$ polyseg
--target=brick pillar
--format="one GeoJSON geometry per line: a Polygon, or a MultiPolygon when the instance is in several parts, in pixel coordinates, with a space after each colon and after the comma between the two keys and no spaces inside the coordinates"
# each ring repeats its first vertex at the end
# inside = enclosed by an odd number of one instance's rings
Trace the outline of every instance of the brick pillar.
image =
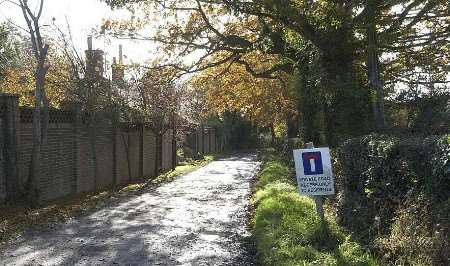
{"type": "Polygon", "coordinates": [[[5,200],[14,199],[18,196],[20,188],[18,163],[19,133],[19,127],[20,119],[18,103],[20,98],[16,95],[0,94],[0,107],[2,110],[3,115],[0,135],[2,135],[2,149],[3,166],[0,166],[3,170],[3,177],[4,191],[3,196],[5,200]]]}
{"type": "Polygon", "coordinates": [[[79,193],[80,171],[81,165],[81,161],[80,157],[83,156],[80,152],[81,131],[82,123],[82,114],[81,105],[79,102],[65,101],[60,104],[62,110],[72,111],[73,115],[73,133],[72,131],[73,137],[73,159],[74,157],[73,166],[73,177],[74,175],[72,186],[72,193],[75,194],[79,193]]]}
{"type": "Polygon", "coordinates": [[[143,175],[144,169],[143,170],[144,160],[144,124],[140,124],[139,129],[139,179],[143,179],[144,177],[144,173],[143,175]]]}
{"type": "Polygon", "coordinates": [[[209,135],[208,133],[208,140],[209,144],[208,147],[209,145],[208,149],[209,151],[207,152],[212,153],[212,131],[210,130],[208,131],[209,135]]]}
{"type": "MultiPolygon", "coordinates": [[[[7,195],[6,194],[6,179],[5,170],[4,168],[6,164],[5,162],[4,153],[4,145],[3,130],[0,130],[0,205],[3,204],[6,200],[7,195]]],[[[4,128],[4,120],[3,116],[4,114],[3,107],[4,106],[0,105],[0,129],[4,128]]]]}
{"type": "Polygon", "coordinates": [[[214,139],[213,137],[214,143],[214,153],[217,153],[218,152],[217,147],[217,130],[218,129],[214,128],[214,139]]]}
{"type": "Polygon", "coordinates": [[[197,127],[195,131],[194,135],[195,133],[196,143],[195,150],[196,154],[195,152],[195,156],[196,160],[198,158],[201,151],[200,148],[200,136],[199,132],[200,132],[198,128],[197,127]]]}
{"type": "Polygon", "coordinates": [[[196,158],[198,148],[197,145],[197,136],[196,132],[191,134],[193,142],[192,147],[193,151],[192,154],[193,152],[193,157],[196,158]]]}
{"type": "Polygon", "coordinates": [[[202,145],[201,143],[202,146],[201,151],[203,157],[205,153],[205,146],[204,135],[205,137],[204,131],[205,129],[203,123],[201,126],[201,141],[202,145]]]}
{"type": "Polygon", "coordinates": [[[177,153],[176,136],[176,129],[174,126],[174,129],[172,131],[171,145],[172,159],[171,157],[172,165],[172,170],[176,170],[175,169],[177,165],[177,153]]]}
{"type": "Polygon", "coordinates": [[[113,163],[113,185],[115,186],[119,185],[119,179],[117,161],[118,161],[117,156],[117,146],[118,130],[115,122],[113,122],[112,132],[113,150],[113,157],[112,155],[113,163]]]}
{"type": "Polygon", "coordinates": [[[119,134],[121,134],[120,129],[120,116],[119,112],[116,108],[113,113],[112,126],[113,149],[113,157],[112,155],[113,161],[113,185],[117,187],[120,183],[120,178],[118,168],[118,142],[119,134]]]}

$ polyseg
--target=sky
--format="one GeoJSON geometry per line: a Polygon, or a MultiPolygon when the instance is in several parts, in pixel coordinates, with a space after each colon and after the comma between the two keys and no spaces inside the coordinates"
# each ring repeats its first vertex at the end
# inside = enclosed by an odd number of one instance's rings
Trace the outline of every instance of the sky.
{"type": "MultiPolygon", "coordinates": [[[[62,29],[66,29],[66,18],[70,25],[75,45],[78,50],[83,51],[87,49],[87,38],[91,33],[93,28],[99,28],[103,19],[114,18],[123,18],[128,16],[129,12],[125,10],[111,10],[105,3],[98,0],[44,0],[44,10],[41,19],[41,25],[51,25],[54,17],[56,25],[62,29]]],[[[134,41],[107,39],[102,37],[93,40],[93,45],[94,49],[100,49],[105,51],[105,57],[107,61],[112,62],[112,57],[118,57],[118,46],[122,43],[125,59],[124,63],[144,63],[149,60],[156,51],[156,47],[153,43],[146,41],[134,41]]],[[[25,28],[25,22],[23,16],[19,7],[0,0],[0,22],[10,20],[15,24],[19,25],[25,28]]],[[[38,0],[29,0],[31,8],[37,1],[38,0]]],[[[42,27],[44,29],[50,27],[42,27]]]]}

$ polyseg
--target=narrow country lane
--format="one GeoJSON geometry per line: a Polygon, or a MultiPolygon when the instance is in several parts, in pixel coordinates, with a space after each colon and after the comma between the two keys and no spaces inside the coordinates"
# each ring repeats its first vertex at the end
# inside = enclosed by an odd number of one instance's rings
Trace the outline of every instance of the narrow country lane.
{"type": "Polygon", "coordinates": [[[142,194],[113,203],[89,215],[74,219],[68,223],[59,225],[49,231],[34,230],[27,233],[13,243],[0,250],[0,265],[253,265],[253,258],[246,244],[250,235],[247,226],[247,215],[250,193],[250,184],[259,167],[255,155],[243,155],[215,161],[196,171],[178,178],[174,181],[155,188],[150,188],[142,194]]]}

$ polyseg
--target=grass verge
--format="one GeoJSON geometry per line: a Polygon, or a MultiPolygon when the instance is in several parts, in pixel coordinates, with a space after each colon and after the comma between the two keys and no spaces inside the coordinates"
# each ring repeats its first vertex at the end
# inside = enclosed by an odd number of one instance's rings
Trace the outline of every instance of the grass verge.
{"type": "Polygon", "coordinates": [[[144,180],[140,183],[131,184],[124,187],[118,187],[99,192],[81,194],[61,199],[47,204],[46,206],[38,208],[31,208],[24,203],[20,203],[4,206],[0,206],[0,245],[6,244],[10,240],[17,238],[26,230],[32,227],[39,226],[45,226],[50,227],[54,224],[64,222],[74,217],[95,209],[102,206],[108,202],[139,193],[145,188],[151,186],[156,186],[162,183],[172,181],[178,176],[186,174],[206,165],[217,158],[213,155],[209,155],[200,160],[191,160],[180,164],[175,170],[159,175],[158,177],[144,180]]]}
{"type": "Polygon", "coordinates": [[[255,210],[253,221],[253,227],[256,244],[258,260],[263,265],[374,265],[378,265],[377,261],[372,257],[357,243],[337,226],[332,217],[328,216],[325,223],[321,223],[320,219],[316,213],[314,203],[310,198],[298,195],[293,170],[281,159],[272,153],[264,153],[263,158],[264,163],[257,182],[253,199],[255,210]]]}

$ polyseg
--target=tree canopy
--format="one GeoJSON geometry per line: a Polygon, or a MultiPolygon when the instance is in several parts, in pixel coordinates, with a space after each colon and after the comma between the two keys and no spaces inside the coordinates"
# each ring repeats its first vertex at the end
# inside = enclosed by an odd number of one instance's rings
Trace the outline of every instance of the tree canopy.
{"type": "MultiPolygon", "coordinates": [[[[300,76],[299,80],[305,79],[315,82],[306,84],[305,90],[321,90],[316,94],[323,110],[325,130],[336,134],[359,133],[373,129],[385,128],[384,100],[389,94],[411,84],[422,84],[424,88],[448,83],[448,58],[440,52],[449,50],[449,1],[379,1],[375,0],[359,1],[312,1],[300,0],[266,1],[258,0],[248,1],[230,0],[217,1],[199,0],[169,1],[150,0],[144,1],[106,0],[111,7],[127,7],[135,11],[133,18],[125,23],[106,21],[101,30],[119,37],[155,41],[161,44],[162,50],[170,57],[161,65],[173,67],[184,73],[196,73],[212,68],[227,70],[222,74],[233,76],[230,72],[236,69],[243,69],[255,78],[278,79],[281,73],[300,76]],[[252,54],[277,57],[271,64],[262,65],[250,59],[252,54]],[[146,33],[146,25],[151,21],[158,21],[156,33],[146,33]],[[322,75],[311,77],[305,66],[315,61],[314,71],[319,71],[322,75]]],[[[330,134],[327,142],[337,142],[330,134]]]]}

